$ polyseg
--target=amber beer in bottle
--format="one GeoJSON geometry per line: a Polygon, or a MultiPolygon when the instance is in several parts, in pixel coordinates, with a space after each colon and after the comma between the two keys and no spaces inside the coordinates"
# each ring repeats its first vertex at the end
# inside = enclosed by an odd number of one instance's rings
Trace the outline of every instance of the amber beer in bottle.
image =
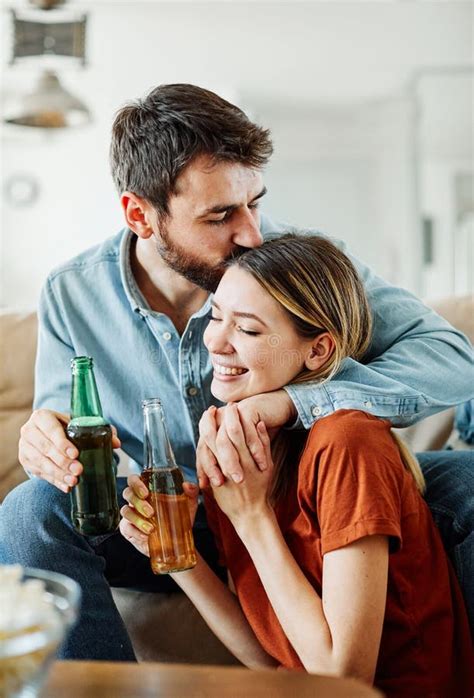
{"type": "Polygon", "coordinates": [[[71,490],[71,516],[73,525],[78,532],[84,535],[101,535],[115,530],[119,523],[119,511],[116,487],[116,470],[113,458],[112,441],[112,429],[103,417],[101,405],[93,371],[93,358],[80,356],[72,360],[71,420],[66,429],[66,435],[79,451],[78,459],[83,467],[83,473],[79,476],[77,485],[71,490]]]}
{"type": "Polygon", "coordinates": [[[144,460],[141,478],[149,491],[148,501],[154,510],[153,524],[154,528],[148,539],[151,567],[154,574],[164,574],[186,570],[196,566],[196,556],[187,498],[183,490],[183,476],[176,463],[167,432],[161,403],[159,399],[149,399],[142,403],[144,419],[144,460]]]}

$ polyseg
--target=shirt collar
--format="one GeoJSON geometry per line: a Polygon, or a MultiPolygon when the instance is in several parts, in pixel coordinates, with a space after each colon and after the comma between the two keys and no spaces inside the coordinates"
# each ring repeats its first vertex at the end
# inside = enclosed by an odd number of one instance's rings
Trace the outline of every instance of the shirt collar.
{"type": "Polygon", "coordinates": [[[134,244],[134,233],[128,228],[124,230],[120,246],[120,270],[123,287],[128,300],[134,312],[145,315],[152,311],[149,305],[140,290],[133,275],[130,260],[132,244],[134,244]]]}

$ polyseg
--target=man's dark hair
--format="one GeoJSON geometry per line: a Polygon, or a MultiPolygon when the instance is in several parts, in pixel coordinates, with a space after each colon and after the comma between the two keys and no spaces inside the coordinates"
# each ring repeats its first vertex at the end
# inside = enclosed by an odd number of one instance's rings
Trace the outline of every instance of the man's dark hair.
{"type": "Polygon", "coordinates": [[[177,177],[196,156],[206,154],[216,161],[236,162],[252,168],[260,169],[266,164],[273,150],[269,131],[251,122],[242,110],[210,91],[190,84],[171,84],[158,86],[144,98],[125,105],[117,114],[113,124],[110,152],[110,160],[113,179],[119,193],[128,190],[145,199],[154,206],[161,219],[167,217],[169,196],[174,193],[177,177]]]}

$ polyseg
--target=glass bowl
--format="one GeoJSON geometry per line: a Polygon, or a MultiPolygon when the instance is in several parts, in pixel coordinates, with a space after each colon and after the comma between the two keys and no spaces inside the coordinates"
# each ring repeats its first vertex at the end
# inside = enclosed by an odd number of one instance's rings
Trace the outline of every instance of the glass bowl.
{"type": "Polygon", "coordinates": [[[11,632],[0,630],[0,698],[36,698],[46,676],[48,668],[65,636],[76,620],[80,603],[81,592],[78,584],[65,575],[37,569],[25,568],[20,581],[37,580],[45,586],[42,597],[47,606],[51,606],[51,612],[40,622],[11,632]]]}

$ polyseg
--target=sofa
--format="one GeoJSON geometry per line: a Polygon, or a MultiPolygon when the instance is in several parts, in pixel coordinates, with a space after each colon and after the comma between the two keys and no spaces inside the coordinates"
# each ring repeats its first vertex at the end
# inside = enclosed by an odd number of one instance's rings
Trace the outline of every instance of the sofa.
{"type": "MultiPolygon", "coordinates": [[[[210,631],[185,595],[180,593],[154,594],[123,589],[113,589],[115,601],[128,629],[138,658],[145,661],[182,662],[200,664],[234,664],[238,663],[210,631]],[[165,628],[166,632],[156,632],[156,628],[165,628]]],[[[0,426],[2,437],[0,441],[0,503],[12,488],[27,478],[18,462],[17,449],[20,428],[31,413],[34,385],[34,363],[36,348],[37,322],[35,313],[25,314],[2,312],[0,316],[0,426]]],[[[449,439],[454,446],[458,446],[453,428],[453,410],[447,410],[406,429],[400,430],[401,434],[414,450],[435,450],[443,447],[449,439]]],[[[474,299],[470,297],[457,297],[431,304],[433,308],[463,332],[474,342],[474,299]]],[[[126,474],[123,464],[121,474],[126,474]]]]}

